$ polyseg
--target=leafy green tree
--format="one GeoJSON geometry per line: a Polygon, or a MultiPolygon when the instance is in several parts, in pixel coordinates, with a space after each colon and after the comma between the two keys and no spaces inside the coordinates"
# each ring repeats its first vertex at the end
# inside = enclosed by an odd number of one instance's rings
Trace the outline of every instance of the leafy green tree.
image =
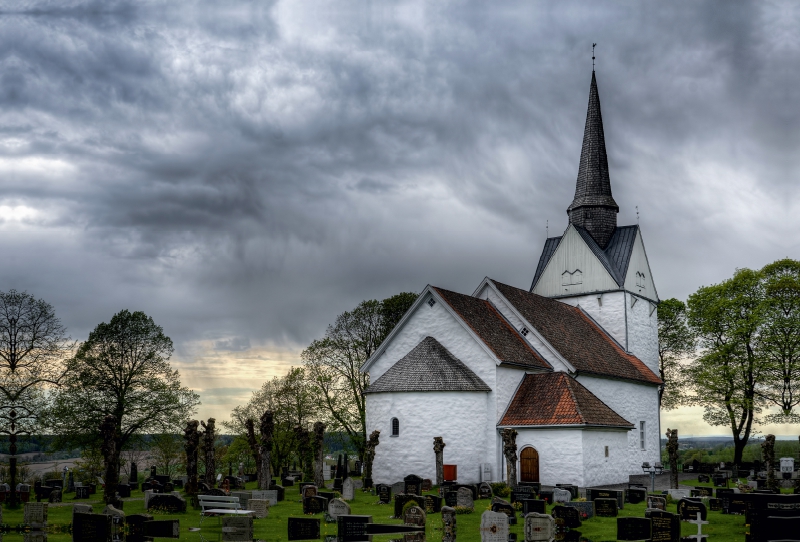
{"type": "Polygon", "coordinates": [[[324,338],[312,342],[302,353],[302,358],[322,403],[329,431],[341,431],[347,434],[359,457],[363,457],[366,440],[366,419],[364,391],[369,383],[368,375],[359,371],[361,367],[373,354],[417,298],[416,294],[402,293],[381,301],[373,300],[362,301],[354,310],[341,313],[332,325],[328,326],[324,338]]]}
{"type": "Polygon", "coordinates": [[[661,301],[658,306],[659,366],[660,376],[664,384],[659,390],[659,397],[661,408],[671,410],[679,406],[683,390],[681,379],[681,360],[685,360],[694,351],[695,339],[687,323],[686,304],[677,299],[672,298],[661,301]]]}
{"type": "Polygon", "coordinates": [[[176,434],[168,433],[156,434],[151,436],[151,441],[150,454],[157,468],[157,473],[172,476],[178,473],[178,468],[182,461],[183,443],[182,437],[176,434]]]}
{"type": "Polygon", "coordinates": [[[178,433],[182,423],[193,414],[200,400],[196,393],[181,385],[179,372],[171,367],[168,361],[173,351],[172,341],[163,333],[163,329],[144,313],[124,310],[114,315],[110,322],[99,324],[79,347],[75,356],[67,362],[67,368],[62,387],[56,393],[53,407],[48,414],[48,422],[61,444],[97,445],[97,427],[107,415],[115,418],[114,453],[105,459],[119,471],[120,451],[137,435],[147,433],[178,433]]]}
{"type": "Polygon", "coordinates": [[[688,299],[688,323],[697,335],[702,352],[688,366],[685,372],[685,386],[690,393],[686,402],[704,407],[704,420],[712,426],[728,426],[734,439],[734,463],[742,462],[742,452],[765,404],[761,391],[768,385],[770,375],[768,365],[759,353],[759,332],[764,316],[764,288],[760,273],[749,269],[739,269],[732,278],[718,284],[701,288],[688,299]]]}

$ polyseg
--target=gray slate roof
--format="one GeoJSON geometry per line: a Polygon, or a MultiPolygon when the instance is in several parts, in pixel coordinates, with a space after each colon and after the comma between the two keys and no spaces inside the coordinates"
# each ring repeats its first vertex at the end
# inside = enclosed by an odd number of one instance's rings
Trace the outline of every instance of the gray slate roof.
{"type": "MultiPolygon", "coordinates": [[[[579,226],[575,225],[576,230],[581,236],[595,255],[608,271],[619,287],[623,286],[633,249],[634,243],[638,229],[638,225],[617,227],[614,232],[605,250],[603,250],[585,229],[579,226]]],[[[553,255],[562,237],[547,238],[529,291],[532,291],[542,274],[547,264],[553,255]]]]}
{"type": "Polygon", "coordinates": [[[366,389],[364,393],[434,391],[472,391],[487,392],[491,390],[487,384],[436,340],[432,337],[428,336],[397,362],[366,389]]]}

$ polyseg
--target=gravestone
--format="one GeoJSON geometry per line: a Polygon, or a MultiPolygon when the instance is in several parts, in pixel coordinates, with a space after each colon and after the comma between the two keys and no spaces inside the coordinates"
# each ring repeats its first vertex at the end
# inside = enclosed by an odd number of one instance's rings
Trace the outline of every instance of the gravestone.
{"type": "Polygon", "coordinates": [[[555,488],[553,491],[553,502],[567,503],[571,501],[572,496],[571,491],[559,488],[555,488]]]}
{"type": "Polygon", "coordinates": [[[62,493],[61,489],[57,488],[55,488],[50,494],[47,500],[51,503],[61,503],[62,501],[62,493]]]}
{"type": "Polygon", "coordinates": [[[300,518],[288,517],[288,541],[303,540],[320,540],[320,520],[311,518],[300,518]]]}
{"type": "Polygon", "coordinates": [[[713,490],[714,489],[706,487],[696,486],[692,492],[696,491],[697,492],[697,496],[704,497],[709,497],[713,496],[713,490]]]}
{"type": "Polygon", "coordinates": [[[44,529],[48,521],[48,503],[36,503],[28,502],[23,504],[23,523],[30,525],[33,530],[44,529]]]}
{"type": "Polygon", "coordinates": [[[666,511],[654,509],[647,509],[645,512],[645,517],[651,519],[651,542],[679,542],[681,531],[680,520],[677,515],[666,511]]]}
{"type": "Polygon", "coordinates": [[[67,488],[67,492],[73,492],[75,487],[73,471],[71,470],[70,470],[68,475],[67,488]]]}
{"type": "Polygon", "coordinates": [[[242,509],[250,509],[248,504],[251,497],[251,491],[234,491],[230,493],[232,497],[239,497],[239,503],[242,509]]]}
{"type": "Polygon", "coordinates": [[[375,487],[378,498],[381,503],[387,503],[391,502],[392,492],[392,487],[386,484],[377,484],[375,487]]]}
{"type": "Polygon", "coordinates": [[[131,462],[130,465],[130,470],[129,483],[138,483],[138,466],[136,462],[131,462]]]}
{"type": "Polygon", "coordinates": [[[536,493],[532,487],[528,486],[518,486],[511,492],[510,499],[511,503],[513,503],[524,498],[534,498],[534,494],[536,493]]]}
{"type": "Polygon", "coordinates": [[[616,499],[612,498],[597,498],[593,500],[595,507],[595,515],[599,517],[616,517],[618,514],[618,503],[616,499]]]}
{"type": "Polygon", "coordinates": [[[526,542],[536,542],[540,541],[549,542],[555,538],[556,532],[555,520],[552,516],[544,514],[534,513],[530,513],[525,516],[524,521],[524,534],[526,542]]]}
{"type": "Polygon", "coordinates": [[[92,505],[86,504],[73,504],[73,517],[75,513],[82,513],[89,514],[93,513],[93,509],[92,505]]]}
{"type": "Polygon", "coordinates": [[[118,484],[117,489],[118,495],[119,493],[120,498],[129,498],[131,495],[131,486],[127,484],[118,484]]]}
{"type": "Polygon", "coordinates": [[[482,513],[480,528],[481,542],[508,542],[509,530],[508,518],[506,514],[490,511],[486,511],[482,513]]]}
{"type": "Polygon", "coordinates": [[[404,477],[404,493],[409,494],[413,494],[417,495],[421,493],[422,489],[422,485],[423,479],[416,475],[412,474],[404,477]]]}
{"type": "Polygon", "coordinates": [[[546,500],[549,504],[553,504],[554,491],[542,490],[540,490],[538,494],[540,499],[546,500]]]}
{"type": "Polygon", "coordinates": [[[81,487],[76,487],[75,495],[75,499],[88,499],[89,497],[89,487],[87,486],[79,486],[81,487]]]}
{"type": "Polygon", "coordinates": [[[668,494],[672,496],[673,500],[678,500],[690,497],[690,492],[684,489],[667,489],[668,494]]]}
{"type": "Polygon", "coordinates": [[[425,526],[426,522],[426,514],[424,510],[418,506],[410,506],[405,512],[403,516],[403,520],[404,524],[408,525],[425,526]]]}
{"type": "Polygon", "coordinates": [[[271,504],[269,500],[263,499],[249,499],[248,503],[249,507],[248,509],[253,511],[253,517],[258,519],[262,519],[268,517],[269,511],[271,504]]]}
{"type": "Polygon", "coordinates": [[[125,538],[126,542],[145,542],[144,523],[149,522],[153,520],[153,516],[148,514],[133,514],[125,516],[125,527],[127,532],[125,538]]]}
{"type": "Polygon", "coordinates": [[[112,542],[112,520],[111,516],[100,514],[94,514],[77,513],[73,514],[72,537],[73,542],[112,542]]]}
{"type": "Polygon", "coordinates": [[[425,501],[422,496],[414,495],[399,494],[394,496],[394,517],[400,519],[402,518],[402,511],[405,506],[408,502],[413,501],[419,506],[424,505],[425,501]]]}
{"type": "Polygon", "coordinates": [[[300,492],[302,498],[311,497],[318,495],[318,487],[313,484],[306,484],[301,487],[300,492]]]}
{"type": "Polygon", "coordinates": [[[464,507],[469,509],[474,510],[474,506],[473,495],[471,491],[467,488],[460,488],[457,492],[457,506],[464,507]]]}
{"type": "Polygon", "coordinates": [[[700,474],[699,476],[698,474],[698,482],[701,483],[708,483],[710,482],[710,478],[709,476],[704,474],[700,474]]]}
{"type": "Polygon", "coordinates": [[[579,511],[575,508],[563,506],[554,506],[551,511],[552,516],[557,519],[562,519],[565,527],[573,529],[580,527],[582,523],[579,511]]]}
{"type": "Polygon", "coordinates": [[[493,496],[491,485],[487,482],[482,482],[479,486],[479,499],[489,499],[493,496]]]}
{"type": "Polygon", "coordinates": [[[646,499],[647,495],[647,490],[643,488],[630,488],[625,491],[626,497],[626,502],[633,504],[638,504],[642,502],[646,499]]]}
{"type": "Polygon", "coordinates": [[[427,492],[431,491],[433,486],[432,481],[433,480],[427,479],[423,479],[421,487],[422,492],[427,492]]]}
{"type": "Polygon", "coordinates": [[[718,498],[710,498],[708,503],[710,511],[722,511],[723,509],[722,504],[722,500],[718,498]]]}
{"type": "Polygon", "coordinates": [[[701,519],[704,520],[707,518],[707,510],[705,505],[701,501],[686,499],[682,499],[678,502],[677,507],[678,515],[682,521],[686,521],[695,520],[697,516],[697,512],[701,514],[701,519]]]}
{"type": "Polygon", "coordinates": [[[648,495],[647,498],[647,503],[646,505],[648,509],[658,509],[666,512],[666,499],[663,497],[648,495]]]}
{"type": "Polygon", "coordinates": [[[349,501],[354,499],[355,489],[354,484],[352,478],[349,477],[343,481],[343,486],[341,494],[343,499],[349,501]]]}
{"type": "Polygon", "coordinates": [[[502,513],[507,516],[509,524],[516,524],[516,513],[514,507],[508,503],[494,502],[491,507],[492,512],[502,513]]]}
{"type": "Polygon", "coordinates": [[[397,482],[391,485],[391,489],[392,495],[396,495],[398,494],[405,493],[405,483],[401,481],[402,482],[397,482]]]}
{"type": "Polygon", "coordinates": [[[337,498],[335,492],[319,491],[318,491],[317,495],[321,497],[325,498],[330,502],[333,498],[337,498]]]}
{"type": "Polygon", "coordinates": [[[580,497],[579,490],[579,486],[572,484],[556,484],[556,487],[570,491],[572,499],[576,499],[580,497]]]}
{"type": "Polygon", "coordinates": [[[454,508],[445,506],[441,509],[442,519],[442,542],[456,542],[456,513],[454,508]]]}
{"type": "Polygon", "coordinates": [[[303,514],[315,514],[323,512],[327,509],[327,500],[323,498],[318,496],[304,498],[302,502],[303,506],[303,514]]]}
{"type": "MultiPolygon", "coordinates": [[[[147,539],[158,538],[165,538],[180,539],[180,520],[151,520],[143,522],[143,541],[145,536],[147,539]]],[[[126,538],[126,542],[133,542],[129,534],[126,538]]]]}
{"type": "Polygon", "coordinates": [[[147,510],[159,510],[171,513],[179,513],[186,512],[187,504],[184,499],[174,494],[168,493],[170,494],[152,494],[147,501],[147,510]]]}
{"type": "Polygon", "coordinates": [[[351,509],[349,505],[344,501],[338,498],[334,498],[329,502],[328,507],[328,512],[329,516],[335,520],[341,515],[351,515],[351,509]]]}
{"type": "Polygon", "coordinates": [[[614,490],[591,488],[586,488],[587,500],[592,501],[598,498],[613,498],[617,500],[618,509],[624,509],[624,491],[620,490],[614,490]]]}
{"type": "Polygon", "coordinates": [[[595,516],[594,507],[594,503],[591,501],[572,501],[569,503],[565,503],[564,507],[565,506],[569,507],[574,508],[578,511],[582,520],[590,519],[595,516]]]}
{"type": "Polygon", "coordinates": [[[651,519],[638,517],[617,517],[617,540],[624,541],[635,541],[649,539],[651,538],[651,519]]]}
{"type": "Polygon", "coordinates": [[[233,517],[222,517],[222,542],[251,542],[253,539],[253,517],[235,516],[233,517]]]}
{"type": "Polygon", "coordinates": [[[277,500],[278,502],[282,502],[285,498],[285,489],[283,486],[275,484],[271,484],[268,490],[272,490],[277,491],[277,500]]]}
{"type": "Polygon", "coordinates": [[[456,507],[458,504],[458,491],[447,491],[444,495],[444,499],[447,506],[452,507],[456,507]]]}
{"type": "Polygon", "coordinates": [[[546,501],[539,499],[523,499],[518,502],[522,502],[522,509],[523,517],[530,513],[546,514],[546,501]]]}
{"type": "Polygon", "coordinates": [[[436,513],[441,511],[442,505],[442,498],[437,495],[424,495],[425,502],[424,504],[426,513],[436,513]]]}
{"type": "Polygon", "coordinates": [[[255,490],[251,492],[251,499],[265,500],[269,502],[271,507],[277,505],[278,501],[278,490],[255,490]]]}
{"type": "Polygon", "coordinates": [[[353,480],[353,485],[354,489],[358,490],[364,488],[364,483],[361,479],[355,478],[353,480]]]}

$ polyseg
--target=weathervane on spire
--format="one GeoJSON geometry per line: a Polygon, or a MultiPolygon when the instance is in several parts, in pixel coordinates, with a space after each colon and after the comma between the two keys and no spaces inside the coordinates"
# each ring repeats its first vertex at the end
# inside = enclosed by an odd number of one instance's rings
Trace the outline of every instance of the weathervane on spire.
{"type": "Polygon", "coordinates": [[[637,204],[636,208],[637,224],[638,226],[639,222],[639,209],[637,204]]]}
{"type": "Polygon", "coordinates": [[[597,44],[595,43],[593,43],[592,48],[592,54],[593,68],[593,72],[595,69],[595,48],[597,44]]]}

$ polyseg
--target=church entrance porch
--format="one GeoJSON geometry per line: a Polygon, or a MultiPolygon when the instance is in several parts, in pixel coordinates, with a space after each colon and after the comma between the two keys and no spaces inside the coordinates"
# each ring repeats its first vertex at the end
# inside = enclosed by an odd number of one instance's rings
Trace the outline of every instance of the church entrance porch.
{"type": "Polygon", "coordinates": [[[539,482],[539,455],[536,449],[530,447],[526,447],[521,451],[520,458],[520,481],[525,482],[539,482]]]}

